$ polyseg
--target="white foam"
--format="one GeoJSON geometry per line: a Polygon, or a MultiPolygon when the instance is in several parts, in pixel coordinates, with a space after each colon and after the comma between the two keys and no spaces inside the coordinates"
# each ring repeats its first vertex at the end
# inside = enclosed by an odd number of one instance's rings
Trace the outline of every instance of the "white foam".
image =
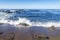
{"type": "Polygon", "coordinates": [[[5,19],[0,20],[0,23],[8,23],[12,25],[18,25],[20,23],[26,23],[30,25],[31,26],[40,26],[49,27],[53,26],[58,27],[60,27],[60,22],[52,22],[54,21],[46,22],[33,22],[35,21],[32,22],[26,18],[18,18],[20,19],[15,21],[9,20],[3,20],[5,19]]]}
{"type": "Polygon", "coordinates": [[[34,22],[36,21],[31,22],[29,19],[25,18],[20,18],[19,16],[19,20],[13,21],[14,20],[9,20],[7,19],[6,21],[6,18],[12,17],[14,14],[15,13],[10,14],[2,12],[0,12],[0,23],[8,23],[12,25],[18,25],[20,23],[26,23],[30,25],[31,26],[40,26],[49,27],[53,25],[53,26],[60,27],[60,22],[48,21],[50,22],[34,22]]]}

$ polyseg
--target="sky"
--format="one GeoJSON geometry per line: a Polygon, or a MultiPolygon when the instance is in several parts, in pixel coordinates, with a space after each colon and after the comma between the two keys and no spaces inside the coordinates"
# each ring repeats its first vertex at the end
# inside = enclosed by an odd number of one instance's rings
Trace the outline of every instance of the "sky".
{"type": "Polygon", "coordinates": [[[0,9],[60,9],[60,0],[0,0],[0,9]]]}

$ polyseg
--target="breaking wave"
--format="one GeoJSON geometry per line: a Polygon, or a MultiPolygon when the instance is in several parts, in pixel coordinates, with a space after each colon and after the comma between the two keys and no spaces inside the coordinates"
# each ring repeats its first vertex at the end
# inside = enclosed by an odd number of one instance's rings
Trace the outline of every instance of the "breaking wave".
{"type": "Polygon", "coordinates": [[[52,21],[48,22],[38,22],[32,21],[32,23],[29,19],[25,18],[18,18],[20,19],[15,21],[11,20],[0,20],[0,23],[7,23],[13,25],[17,25],[21,23],[25,23],[29,25],[30,26],[38,26],[49,27],[53,26],[58,27],[60,27],[60,22],[56,22],[52,21]]]}
{"type": "Polygon", "coordinates": [[[21,23],[25,23],[29,25],[30,26],[38,26],[49,27],[53,26],[58,27],[60,27],[60,20],[59,17],[60,19],[60,14],[56,14],[59,13],[60,13],[60,12],[56,11],[58,12],[54,11],[51,11],[53,10],[49,11],[38,10],[32,11],[34,10],[27,10],[29,11],[25,10],[27,11],[23,10],[19,10],[21,11],[10,13],[4,12],[0,12],[0,23],[8,23],[12,25],[17,25],[21,23]],[[24,17],[23,18],[23,16],[24,16],[24,17]],[[16,21],[16,19],[17,19],[17,20],[16,21]],[[34,21],[31,21],[32,20],[34,21]]]}

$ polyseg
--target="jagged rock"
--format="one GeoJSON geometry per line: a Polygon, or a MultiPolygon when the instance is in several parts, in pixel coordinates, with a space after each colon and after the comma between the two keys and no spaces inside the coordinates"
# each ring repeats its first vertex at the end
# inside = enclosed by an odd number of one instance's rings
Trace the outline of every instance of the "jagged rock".
{"type": "Polygon", "coordinates": [[[30,25],[25,23],[21,23],[17,25],[29,26],[30,25]]]}

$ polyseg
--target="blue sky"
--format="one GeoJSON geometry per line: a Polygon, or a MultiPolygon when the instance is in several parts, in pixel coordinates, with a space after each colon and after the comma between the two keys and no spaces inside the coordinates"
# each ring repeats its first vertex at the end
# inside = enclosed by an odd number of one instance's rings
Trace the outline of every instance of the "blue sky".
{"type": "Polygon", "coordinates": [[[12,9],[60,9],[60,0],[0,0],[0,9],[9,9],[7,8],[12,9]]]}

